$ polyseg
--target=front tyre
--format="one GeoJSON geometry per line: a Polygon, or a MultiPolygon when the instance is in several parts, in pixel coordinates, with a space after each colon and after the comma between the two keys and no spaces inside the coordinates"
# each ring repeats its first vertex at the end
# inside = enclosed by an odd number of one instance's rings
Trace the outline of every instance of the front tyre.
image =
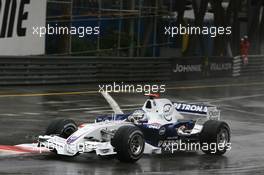
{"type": "Polygon", "coordinates": [[[111,143],[117,153],[117,158],[122,162],[132,163],[135,162],[141,158],[143,154],[145,146],[145,140],[143,134],[139,128],[135,126],[121,126],[116,132],[114,136],[111,141],[111,143]]]}
{"type": "Polygon", "coordinates": [[[46,131],[45,135],[58,135],[58,136],[66,139],[76,131],[77,131],[78,127],[76,123],[73,120],[69,119],[56,119],[52,121],[51,122],[47,128],[46,131]]]}
{"type": "Polygon", "coordinates": [[[225,152],[231,148],[230,141],[230,129],[227,123],[223,122],[224,121],[209,120],[203,125],[203,129],[200,135],[200,142],[202,145],[202,151],[207,154],[223,155],[225,152]]]}

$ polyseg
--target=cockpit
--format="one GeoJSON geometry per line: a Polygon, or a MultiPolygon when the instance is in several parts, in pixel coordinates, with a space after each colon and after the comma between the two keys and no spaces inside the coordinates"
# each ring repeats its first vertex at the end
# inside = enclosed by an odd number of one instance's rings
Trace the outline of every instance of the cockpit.
{"type": "Polygon", "coordinates": [[[182,119],[183,117],[182,115],[177,112],[174,106],[170,100],[166,99],[148,99],[144,104],[141,110],[137,110],[132,114],[131,114],[130,118],[133,118],[133,122],[137,120],[141,122],[156,123],[165,124],[173,122],[177,122],[178,119],[182,119]]]}

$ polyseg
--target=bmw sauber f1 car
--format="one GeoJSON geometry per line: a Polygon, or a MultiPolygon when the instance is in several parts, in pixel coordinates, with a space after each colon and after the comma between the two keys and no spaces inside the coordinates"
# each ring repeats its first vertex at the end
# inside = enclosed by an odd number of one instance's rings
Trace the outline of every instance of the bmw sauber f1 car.
{"type": "Polygon", "coordinates": [[[220,111],[214,106],[202,104],[194,104],[182,102],[172,102],[168,99],[162,98],[155,94],[151,94],[141,109],[137,110],[130,114],[117,114],[97,117],[94,123],[86,123],[82,124],[78,127],[74,121],[70,119],[59,119],[52,121],[48,127],[44,136],[39,136],[38,141],[38,146],[47,148],[59,155],[74,156],[83,153],[96,153],[99,157],[107,156],[111,156],[115,157],[122,162],[135,162],[141,158],[143,154],[159,154],[167,151],[171,151],[176,143],[182,143],[189,144],[193,143],[207,145],[207,149],[200,149],[207,154],[223,155],[228,149],[228,143],[230,143],[230,130],[228,124],[220,120],[220,111]],[[184,114],[191,115],[196,115],[196,119],[184,119],[184,114]]]}

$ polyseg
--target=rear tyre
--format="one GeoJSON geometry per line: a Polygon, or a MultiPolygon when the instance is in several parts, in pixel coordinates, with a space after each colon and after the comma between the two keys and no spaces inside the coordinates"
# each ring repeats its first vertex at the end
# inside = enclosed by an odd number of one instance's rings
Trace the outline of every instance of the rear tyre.
{"type": "Polygon", "coordinates": [[[78,128],[76,124],[73,120],[69,119],[54,119],[49,125],[46,130],[45,135],[58,135],[58,136],[66,139],[72,134],[76,131],[77,131],[77,127],[78,128]]]}
{"type": "Polygon", "coordinates": [[[220,121],[213,120],[209,120],[204,124],[203,129],[200,135],[200,142],[202,146],[202,151],[207,154],[223,155],[229,148],[230,150],[230,129],[227,123],[220,121]]]}
{"type": "Polygon", "coordinates": [[[112,140],[111,139],[111,144],[115,149],[117,153],[117,159],[121,161],[121,162],[132,163],[136,162],[138,160],[142,157],[144,151],[145,145],[145,140],[143,134],[139,128],[135,126],[121,126],[116,132],[112,140]]]}

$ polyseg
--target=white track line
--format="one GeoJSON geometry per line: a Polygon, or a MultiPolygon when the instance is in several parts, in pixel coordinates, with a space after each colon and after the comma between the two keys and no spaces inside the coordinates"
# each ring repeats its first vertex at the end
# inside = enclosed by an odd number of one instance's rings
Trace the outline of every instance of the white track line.
{"type": "Polygon", "coordinates": [[[15,114],[8,113],[4,114],[0,114],[0,116],[6,116],[13,117],[22,116],[19,114],[15,114]]]}
{"type": "Polygon", "coordinates": [[[233,111],[246,114],[257,116],[264,117],[264,115],[262,114],[251,112],[246,111],[237,109],[230,108],[226,107],[221,107],[226,110],[233,111]]]}
{"type": "Polygon", "coordinates": [[[21,114],[26,115],[34,115],[32,116],[37,115],[41,115],[41,113],[37,113],[29,112],[24,112],[21,114]]]}
{"type": "MultiPolygon", "coordinates": [[[[96,110],[92,111],[86,111],[83,113],[88,113],[88,114],[92,113],[96,113],[109,112],[113,112],[113,110],[96,110]]],[[[141,108],[140,107],[136,107],[134,108],[124,108],[121,110],[125,111],[134,110],[141,108]]]]}
{"type": "Polygon", "coordinates": [[[53,101],[41,102],[37,103],[38,105],[49,104],[67,104],[74,103],[85,102],[89,102],[92,100],[74,100],[70,101],[72,100],[69,100],[65,101],[53,101]]]}
{"type": "MultiPolygon", "coordinates": [[[[110,106],[107,106],[103,107],[96,107],[80,108],[73,108],[61,109],[57,111],[64,112],[78,111],[93,110],[98,110],[102,109],[105,110],[103,109],[107,110],[109,107],[110,106]]],[[[121,105],[121,107],[140,107],[143,105],[141,104],[131,104],[127,105],[121,105]]]]}
{"type": "Polygon", "coordinates": [[[83,108],[79,108],[65,109],[61,109],[57,111],[64,112],[79,111],[86,110],[90,110],[103,109],[110,108],[107,106],[103,107],[93,107],[83,108]]]}
{"type": "Polygon", "coordinates": [[[241,96],[237,96],[222,98],[220,98],[216,100],[208,101],[211,103],[220,102],[234,100],[238,100],[250,98],[260,97],[264,96],[264,94],[256,94],[254,95],[241,96]]]}

